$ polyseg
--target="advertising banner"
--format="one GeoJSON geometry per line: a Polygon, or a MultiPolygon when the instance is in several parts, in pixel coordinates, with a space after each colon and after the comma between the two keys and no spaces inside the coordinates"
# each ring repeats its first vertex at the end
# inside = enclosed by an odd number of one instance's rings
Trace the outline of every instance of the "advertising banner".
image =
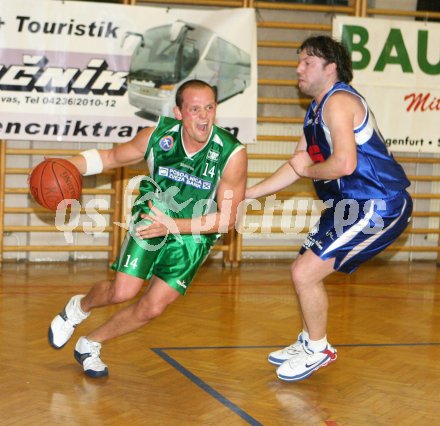
{"type": "Polygon", "coordinates": [[[354,72],[353,86],[366,98],[372,109],[385,140],[391,150],[405,152],[440,153],[440,24],[424,22],[347,17],[337,16],[333,23],[333,36],[344,41],[351,52],[354,72]]]}
{"type": "Polygon", "coordinates": [[[172,116],[176,89],[184,81],[195,78],[203,80],[216,87],[218,95],[218,124],[228,129],[244,143],[256,142],[257,88],[256,41],[255,11],[251,9],[201,10],[107,4],[107,3],[15,0],[0,2],[0,138],[14,140],[74,141],[91,142],[123,142],[132,138],[142,127],[155,125],[159,114],[172,116]]]}

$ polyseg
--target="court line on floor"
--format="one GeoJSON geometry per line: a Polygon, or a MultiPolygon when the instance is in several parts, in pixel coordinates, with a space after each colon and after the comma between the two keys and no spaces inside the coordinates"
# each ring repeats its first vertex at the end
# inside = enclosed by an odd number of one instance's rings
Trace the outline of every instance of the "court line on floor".
{"type": "MultiPolygon", "coordinates": [[[[176,350],[198,350],[225,349],[250,349],[281,348],[285,346],[286,342],[284,344],[276,345],[256,345],[242,346],[244,345],[236,346],[205,346],[183,347],[171,347],[149,348],[154,351],[159,350],[159,351],[176,350]]],[[[343,344],[331,344],[335,347],[367,347],[388,346],[392,347],[397,346],[440,346],[440,342],[404,342],[402,343],[365,343],[343,344]]]]}
{"type": "Polygon", "coordinates": [[[185,376],[191,381],[202,389],[215,399],[224,405],[229,409],[235,413],[248,423],[253,426],[263,426],[263,425],[239,407],[233,403],[197,376],[191,372],[173,358],[164,352],[159,348],[152,348],[151,350],[154,352],[168,363],[185,376]]]}
{"type": "MultiPolygon", "coordinates": [[[[219,402],[235,413],[244,420],[253,426],[263,426],[261,423],[225,397],[200,378],[191,372],[168,354],[164,351],[175,350],[179,351],[188,350],[237,349],[266,349],[283,347],[283,345],[273,346],[263,346],[219,346],[177,347],[149,348],[155,353],[191,381],[219,402]]],[[[413,343],[377,343],[355,344],[343,344],[335,345],[335,347],[385,347],[408,346],[440,346],[440,342],[417,342],[413,343]]],[[[336,423],[331,422],[327,424],[338,425],[336,423]]]]}

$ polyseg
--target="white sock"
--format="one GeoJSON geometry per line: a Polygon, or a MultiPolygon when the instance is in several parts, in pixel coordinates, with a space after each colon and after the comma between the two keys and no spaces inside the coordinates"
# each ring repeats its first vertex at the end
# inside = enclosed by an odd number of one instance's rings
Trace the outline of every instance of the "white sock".
{"type": "Polygon", "coordinates": [[[81,297],[81,299],[80,299],[78,299],[78,306],[77,306],[82,315],[86,317],[90,314],[90,312],[86,312],[82,309],[81,304],[81,300],[84,297],[85,296],[81,297]]]}
{"type": "Polygon", "coordinates": [[[326,349],[328,343],[327,340],[327,336],[323,336],[325,337],[319,340],[309,340],[308,343],[308,348],[312,350],[314,352],[320,352],[326,349]]]}
{"type": "Polygon", "coordinates": [[[90,314],[90,312],[85,312],[81,307],[81,299],[85,296],[83,295],[79,295],[80,297],[75,298],[73,302],[74,308],[78,310],[77,311],[82,319],[86,319],[90,314]]]}

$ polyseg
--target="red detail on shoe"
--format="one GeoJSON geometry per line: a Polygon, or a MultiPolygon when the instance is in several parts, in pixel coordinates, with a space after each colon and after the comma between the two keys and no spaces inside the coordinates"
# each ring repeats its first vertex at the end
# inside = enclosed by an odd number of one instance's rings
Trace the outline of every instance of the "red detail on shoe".
{"type": "Polygon", "coordinates": [[[325,349],[325,350],[321,352],[324,353],[328,355],[331,359],[331,360],[335,360],[337,357],[337,356],[336,352],[332,352],[331,350],[327,349],[325,349]]]}

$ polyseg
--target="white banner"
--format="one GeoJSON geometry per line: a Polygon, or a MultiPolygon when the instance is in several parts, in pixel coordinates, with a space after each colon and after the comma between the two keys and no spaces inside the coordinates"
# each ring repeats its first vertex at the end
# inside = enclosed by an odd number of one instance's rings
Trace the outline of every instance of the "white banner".
{"type": "Polygon", "coordinates": [[[217,88],[219,104],[218,111],[218,124],[229,129],[244,143],[256,142],[257,88],[256,42],[255,9],[203,10],[117,5],[103,3],[14,0],[0,2],[0,138],[22,140],[105,142],[124,142],[134,136],[142,127],[154,125],[159,115],[172,115],[176,89],[185,80],[196,78],[206,81],[217,88]]]}
{"type": "Polygon", "coordinates": [[[346,17],[338,16],[333,21],[333,36],[344,41],[351,52],[354,71],[353,86],[366,98],[372,109],[387,144],[391,150],[405,152],[440,153],[440,24],[423,22],[346,17]]]}

